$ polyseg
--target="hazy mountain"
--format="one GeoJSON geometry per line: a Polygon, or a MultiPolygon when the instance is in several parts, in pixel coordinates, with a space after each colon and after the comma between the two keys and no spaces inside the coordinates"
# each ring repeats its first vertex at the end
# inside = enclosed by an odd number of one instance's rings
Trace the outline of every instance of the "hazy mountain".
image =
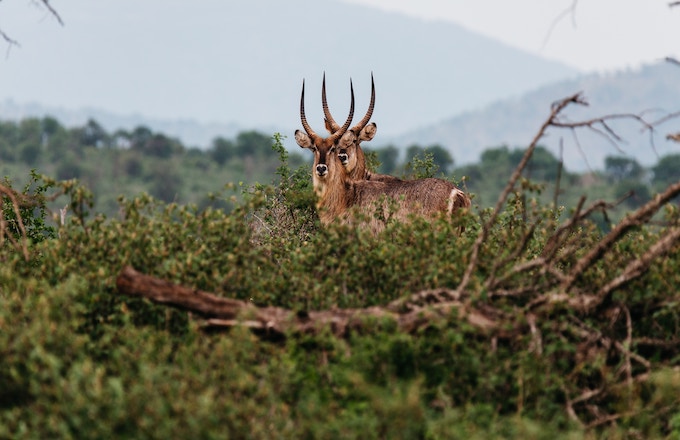
{"type": "MultiPolygon", "coordinates": [[[[381,135],[395,135],[539,86],[576,75],[572,68],[517,50],[448,22],[428,21],[335,0],[252,0],[245,2],[213,0],[194,2],[175,0],[97,0],[73,0],[55,5],[66,24],[62,28],[47,15],[21,2],[1,2],[2,15],[13,19],[4,23],[2,29],[22,44],[0,60],[1,83],[0,102],[10,99],[20,107],[29,102],[70,111],[95,108],[110,114],[122,115],[121,124],[140,115],[153,121],[174,120],[228,124],[246,129],[272,127],[290,136],[300,123],[298,111],[301,82],[306,77],[308,92],[308,118],[313,126],[323,130],[320,103],[321,76],[326,71],[330,105],[338,120],[344,118],[349,106],[349,77],[353,78],[357,101],[357,114],[365,111],[369,97],[371,71],[375,76],[378,96],[374,119],[380,124],[381,135]]],[[[202,142],[217,133],[185,139],[189,143],[202,142]]]]}
{"type": "MultiPolygon", "coordinates": [[[[462,114],[391,139],[386,140],[401,146],[417,143],[422,145],[439,144],[449,149],[458,164],[476,162],[484,149],[504,145],[512,146],[527,146],[550,113],[550,103],[582,91],[589,103],[588,107],[572,106],[563,114],[571,120],[576,121],[605,115],[626,113],[641,114],[648,122],[657,121],[667,113],[680,111],[680,68],[669,63],[660,62],[637,69],[602,75],[591,75],[542,87],[516,98],[496,102],[481,110],[462,114]]],[[[630,119],[624,119],[610,123],[610,127],[623,137],[624,142],[619,144],[620,151],[602,136],[583,130],[576,131],[576,139],[571,131],[554,129],[540,142],[559,155],[559,143],[563,141],[565,165],[572,170],[581,171],[590,168],[602,169],[604,158],[608,155],[624,154],[635,158],[644,165],[656,164],[657,154],[680,153],[679,145],[665,139],[666,134],[680,130],[680,118],[675,118],[659,126],[658,132],[650,142],[650,131],[643,131],[641,125],[630,119]]]]}

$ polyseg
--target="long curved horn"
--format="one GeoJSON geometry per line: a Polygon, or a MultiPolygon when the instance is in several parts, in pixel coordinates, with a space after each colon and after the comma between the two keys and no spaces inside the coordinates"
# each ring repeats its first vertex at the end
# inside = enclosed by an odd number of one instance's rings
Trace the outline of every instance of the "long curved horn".
{"type": "Polygon", "coordinates": [[[330,113],[328,106],[326,97],[325,80],[325,71],[323,75],[322,92],[322,103],[324,115],[327,123],[330,127],[333,133],[337,131],[340,127],[336,122],[330,113]]]}
{"type": "Polygon", "coordinates": [[[351,102],[349,115],[345,123],[339,130],[334,133],[328,138],[332,141],[330,142],[334,142],[338,139],[346,132],[350,125],[353,118],[355,100],[352,81],[350,79],[351,93],[351,102]]]}
{"type": "Polygon", "coordinates": [[[319,137],[312,129],[308,123],[306,119],[304,108],[304,102],[305,82],[303,78],[302,92],[301,95],[300,111],[301,121],[304,129],[310,138],[314,139],[319,137]]]}
{"type": "Polygon", "coordinates": [[[373,75],[371,72],[371,98],[368,110],[366,114],[362,120],[350,130],[354,131],[353,132],[358,134],[366,125],[369,121],[372,115],[374,107],[375,101],[375,89],[373,75]]]}

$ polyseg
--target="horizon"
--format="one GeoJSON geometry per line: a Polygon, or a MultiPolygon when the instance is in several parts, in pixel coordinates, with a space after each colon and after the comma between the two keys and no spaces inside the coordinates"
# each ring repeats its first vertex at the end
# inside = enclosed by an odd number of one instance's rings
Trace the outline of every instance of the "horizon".
{"type": "MultiPolygon", "coordinates": [[[[287,146],[295,148],[290,135],[299,124],[297,112],[301,79],[306,78],[309,89],[308,103],[318,102],[322,71],[327,71],[330,107],[340,114],[348,106],[347,79],[353,77],[358,111],[366,107],[369,90],[368,72],[374,72],[378,97],[373,119],[380,129],[375,145],[511,100],[545,87],[593,75],[607,76],[638,70],[659,60],[643,60],[637,51],[630,51],[630,62],[610,70],[583,71],[568,68],[569,59],[554,51],[565,37],[580,36],[572,42],[577,51],[585,38],[593,56],[611,41],[598,42],[589,26],[600,18],[585,19],[593,2],[578,2],[578,9],[555,22],[563,8],[552,4],[535,10],[536,0],[517,0],[511,10],[520,13],[529,8],[538,15],[523,18],[524,27],[510,21],[499,27],[497,14],[480,14],[495,4],[499,12],[510,6],[497,0],[488,0],[463,7],[458,1],[426,0],[415,9],[412,2],[377,0],[329,0],[309,4],[299,0],[285,6],[260,0],[255,6],[227,5],[217,1],[188,5],[181,1],[149,2],[136,6],[133,14],[112,0],[93,3],[75,0],[67,4],[51,3],[66,25],[60,26],[54,16],[34,3],[31,7],[18,3],[0,2],[0,11],[14,11],[18,18],[9,26],[0,22],[0,29],[21,43],[20,47],[9,46],[2,70],[6,86],[0,97],[0,102],[26,108],[34,104],[46,109],[62,109],[76,120],[70,124],[84,124],[88,114],[112,132],[117,128],[130,129],[137,120],[193,145],[197,135],[217,134],[227,137],[241,130],[266,130],[287,135],[287,146]],[[400,27],[403,39],[373,30],[361,33],[361,46],[337,47],[330,42],[345,42],[346,37],[332,34],[311,55],[301,49],[320,29],[312,23],[300,30],[301,19],[332,13],[353,19],[349,31],[387,24],[400,27]],[[450,71],[427,63],[456,54],[466,68],[450,65],[450,71]],[[286,39],[285,51],[295,48],[295,53],[273,56],[264,49],[276,43],[272,38],[286,39]],[[521,39],[535,45],[549,20],[551,32],[541,52],[522,45],[521,39]],[[226,29],[247,36],[249,52],[241,52],[226,29]],[[184,134],[157,127],[174,122],[185,123],[184,134]],[[545,70],[539,75],[517,67],[529,63],[545,70]],[[261,96],[253,100],[242,97],[245,90],[259,91],[261,96]],[[277,6],[269,15],[260,15],[262,5],[277,6]],[[228,17],[218,13],[237,11],[251,15],[228,17]],[[456,46],[470,41],[463,52],[454,52],[456,46]],[[307,16],[293,6],[310,8],[307,16]],[[149,33],[148,19],[153,19],[153,33],[149,33]],[[493,32],[484,28],[491,23],[493,32]]],[[[599,28],[600,33],[619,25],[634,4],[621,1],[618,15],[599,28]]],[[[312,127],[324,127],[318,111],[309,116],[312,127]]],[[[677,20],[678,16],[663,3],[667,19],[677,20]]],[[[641,47],[649,44],[651,34],[639,37],[641,47]]],[[[651,17],[658,12],[659,3],[649,6],[651,17]]]]}

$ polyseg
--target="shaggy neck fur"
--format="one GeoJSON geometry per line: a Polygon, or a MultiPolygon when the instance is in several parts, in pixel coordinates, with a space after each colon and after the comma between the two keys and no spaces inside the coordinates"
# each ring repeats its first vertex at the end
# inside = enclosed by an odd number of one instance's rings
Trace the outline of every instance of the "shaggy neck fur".
{"type": "Polygon", "coordinates": [[[328,159],[327,163],[328,169],[328,173],[322,177],[313,170],[313,184],[317,199],[316,205],[319,217],[323,225],[327,225],[337,218],[343,216],[346,212],[349,205],[348,188],[350,183],[347,173],[342,164],[334,153],[328,159]]]}

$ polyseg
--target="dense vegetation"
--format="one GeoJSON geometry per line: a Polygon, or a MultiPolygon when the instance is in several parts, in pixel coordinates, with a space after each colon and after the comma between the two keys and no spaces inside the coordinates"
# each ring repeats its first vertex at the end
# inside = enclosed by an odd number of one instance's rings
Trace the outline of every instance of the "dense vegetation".
{"type": "MultiPolygon", "coordinates": [[[[27,182],[1,184],[2,218],[0,225],[0,438],[677,438],[680,434],[680,239],[680,210],[671,200],[679,193],[677,168],[665,168],[677,158],[663,158],[651,173],[627,159],[613,158],[604,172],[590,177],[607,197],[634,185],[642,199],[630,201],[629,209],[648,201],[656,190],[667,191],[608,231],[597,226],[609,205],[564,204],[567,195],[560,193],[557,207],[545,182],[582,193],[586,178],[559,171],[558,161],[539,146],[499,212],[490,209],[516,166],[533,151],[499,148],[485,152],[481,164],[460,169],[446,168],[476,193],[484,205],[448,221],[390,224],[379,237],[345,227],[320,228],[313,207],[308,164],[284,150],[279,139],[246,132],[234,140],[218,139],[207,151],[186,150],[178,141],[144,130],[108,135],[92,123],[80,129],[66,129],[50,119],[3,123],[0,150],[5,167],[33,167],[58,179],[23,172],[27,182]],[[114,280],[127,264],[148,275],[261,306],[277,306],[303,314],[311,310],[395,305],[405,310],[418,301],[436,306],[442,296],[455,306],[423,319],[406,331],[389,318],[369,318],[339,339],[331,328],[307,333],[266,334],[237,325],[225,331],[208,330],[196,315],[120,295],[114,280]],[[49,216],[50,206],[68,207],[62,224],[49,216]],[[270,181],[274,183],[222,187],[228,181],[270,181]],[[114,191],[98,194],[105,180],[116,182],[114,191]]],[[[415,157],[406,172],[416,176],[435,174],[435,151],[415,157]]]]}
{"type": "MultiPolygon", "coordinates": [[[[270,183],[278,164],[278,156],[271,151],[272,140],[270,135],[252,131],[240,133],[235,139],[216,138],[204,149],[186,147],[181,141],[143,126],[109,133],[93,119],[81,127],[66,128],[52,117],[25,119],[18,122],[0,121],[0,176],[7,176],[18,186],[25,185],[32,169],[60,180],[76,178],[94,193],[94,211],[112,217],[118,213],[118,196],[123,195],[130,197],[145,192],[161,201],[197,205],[200,209],[210,206],[230,209],[230,202],[212,199],[208,194],[220,192],[226,183],[241,183],[246,186],[256,183],[270,183]]],[[[645,169],[635,159],[613,155],[607,158],[604,170],[580,174],[561,169],[559,159],[544,148],[538,148],[526,173],[527,177],[544,185],[542,199],[545,203],[553,200],[558,189],[558,204],[573,207],[583,193],[590,199],[616,200],[630,193],[622,208],[612,213],[618,219],[626,210],[639,207],[649,199],[651,194],[664,188],[676,178],[680,163],[680,154],[661,157],[653,168],[645,169]]],[[[520,160],[525,148],[494,147],[484,152],[478,164],[455,167],[455,157],[439,145],[411,145],[403,151],[393,145],[372,149],[373,154],[371,159],[380,172],[403,176],[412,176],[419,164],[429,158],[434,167],[427,172],[461,180],[470,192],[474,193],[478,206],[489,207],[494,203],[507,178],[520,160]]],[[[290,168],[296,168],[311,159],[301,151],[291,153],[289,159],[290,168]]]]}

